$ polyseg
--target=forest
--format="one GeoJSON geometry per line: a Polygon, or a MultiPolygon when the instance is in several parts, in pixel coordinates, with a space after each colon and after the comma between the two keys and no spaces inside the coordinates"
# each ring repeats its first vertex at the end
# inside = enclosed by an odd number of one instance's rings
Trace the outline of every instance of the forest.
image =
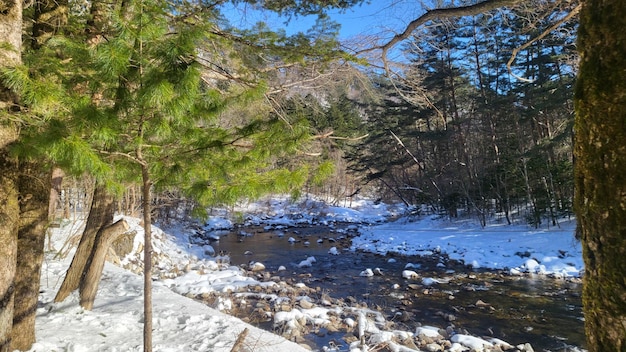
{"type": "MultiPolygon", "coordinates": [[[[587,8],[574,1],[545,1],[485,0],[464,5],[440,4],[415,21],[426,24],[378,43],[363,42],[351,49],[339,41],[339,25],[327,15],[327,8],[349,8],[363,1],[233,1],[298,20],[298,16],[318,16],[313,28],[293,34],[261,22],[249,28],[237,28],[222,11],[228,1],[187,2],[135,1],[36,1],[29,3],[11,2],[4,5],[0,22],[3,45],[1,70],[0,179],[0,240],[4,245],[0,255],[0,351],[28,348],[34,340],[34,318],[45,231],[60,200],[75,208],[61,185],[75,183],[71,192],[92,193],[90,218],[82,249],[88,257],[101,231],[111,227],[114,212],[142,213],[146,237],[146,313],[150,307],[150,224],[184,205],[186,215],[203,216],[210,207],[275,193],[315,193],[337,203],[360,193],[387,201],[402,201],[418,212],[436,212],[450,216],[470,215],[482,224],[496,217],[511,223],[519,217],[535,227],[577,213],[581,224],[579,234],[591,254],[587,263],[591,293],[605,272],[596,268],[608,264],[608,272],[621,272],[622,262],[610,260],[621,251],[621,245],[600,246],[597,233],[624,234],[621,215],[626,209],[605,203],[623,192],[622,178],[613,178],[620,166],[621,116],[616,109],[624,105],[619,78],[604,77],[602,67],[618,68],[620,39],[593,28],[619,28],[619,1],[605,8],[590,0],[587,8]],[[404,57],[391,66],[387,54],[392,44],[404,57]],[[597,42],[608,47],[596,61],[597,42]],[[370,60],[373,51],[383,49],[377,60],[370,60]],[[579,10],[583,21],[570,20],[579,10]],[[604,13],[591,15],[596,6],[604,13]]],[[[610,321],[602,317],[603,310],[620,311],[618,303],[608,300],[594,309],[589,332],[610,321]]],[[[624,334],[608,329],[606,341],[624,341],[624,334]]],[[[605,292],[619,292],[624,285],[611,278],[605,292]]],[[[78,280],[90,265],[77,262],[78,280]]],[[[589,308],[597,304],[591,298],[585,303],[589,308]]],[[[145,330],[150,331],[150,319],[147,315],[145,330]]],[[[73,282],[68,289],[76,288],[83,283],[73,282]]],[[[592,337],[595,346],[603,338],[592,337]]]]}

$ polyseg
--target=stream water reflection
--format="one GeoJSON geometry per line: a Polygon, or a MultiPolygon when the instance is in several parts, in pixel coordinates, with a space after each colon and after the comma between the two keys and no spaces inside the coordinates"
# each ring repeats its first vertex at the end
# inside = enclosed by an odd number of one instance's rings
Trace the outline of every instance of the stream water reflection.
{"type": "MultiPolygon", "coordinates": [[[[270,273],[286,279],[291,278],[335,297],[353,299],[381,309],[386,315],[411,332],[419,324],[443,327],[453,324],[459,329],[466,329],[471,335],[497,337],[514,345],[530,342],[536,351],[559,351],[571,346],[584,348],[583,316],[581,298],[581,283],[577,280],[556,280],[543,277],[514,277],[491,271],[474,271],[463,265],[436,254],[428,257],[386,256],[349,251],[349,235],[344,232],[335,232],[327,227],[315,227],[282,229],[246,228],[224,236],[212,245],[216,251],[229,252],[233,265],[245,265],[251,261],[262,262],[270,273]],[[404,279],[401,274],[408,262],[419,266],[413,269],[422,277],[431,277],[445,282],[429,286],[422,284],[421,279],[411,280],[404,279]],[[369,277],[359,276],[367,268],[380,268],[384,275],[369,277]],[[313,255],[317,261],[310,267],[299,267],[299,262],[313,255]],[[339,255],[329,254],[330,247],[337,247],[339,255]],[[277,273],[279,266],[283,266],[287,269],[277,273]],[[290,236],[298,242],[289,243],[290,236]]],[[[342,335],[332,336],[312,336],[315,343],[321,346],[332,338],[340,339],[342,335]]]]}

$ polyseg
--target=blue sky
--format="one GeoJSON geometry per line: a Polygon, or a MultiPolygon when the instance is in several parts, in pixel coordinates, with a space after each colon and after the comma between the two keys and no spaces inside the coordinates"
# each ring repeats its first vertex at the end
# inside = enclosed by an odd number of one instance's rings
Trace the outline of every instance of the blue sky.
{"type": "MultiPolygon", "coordinates": [[[[398,32],[403,30],[408,22],[424,12],[417,1],[401,0],[372,0],[370,4],[363,4],[342,12],[338,11],[330,11],[330,17],[341,24],[340,38],[345,40],[357,36],[378,36],[389,37],[398,32]]],[[[262,13],[253,9],[250,5],[240,4],[237,8],[228,10],[226,14],[233,25],[245,28],[262,21],[273,27],[285,27],[286,18],[281,18],[271,13],[262,13]]],[[[304,32],[315,23],[315,17],[298,17],[291,20],[286,28],[288,33],[294,33],[300,31],[304,32]]]]}

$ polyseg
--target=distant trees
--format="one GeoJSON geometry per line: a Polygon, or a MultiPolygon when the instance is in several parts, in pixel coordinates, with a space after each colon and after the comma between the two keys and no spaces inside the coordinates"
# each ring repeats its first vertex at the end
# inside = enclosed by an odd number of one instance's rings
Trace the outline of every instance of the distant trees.
{"type": "Polygon", "coordinates": [[[571,179],[573,107],[571,96],[576,68],[568,58],[575,53],[573,39],[565,30],[550,33],[544,40],[535,42],[519,53],[511,68],[515,74],[525,78],[523,82],[512,77],[507,67],[512,51],[532,38],[533,33],[525,34],[526,23],[513,10],[503,10],[496,13],[468,18],[438,20],[414,33],[410,44],[405,47],[411,60],[406,69],[405,81],[393,83],[382,77],[377,78],[384,97],[380,105],[370,110],[367,115],[373,130],[369,138],[362,143],[363,154],[354,156],[353,165],[355,170],[368,173],[367,180],[376,181],[409,204],[419,206],[425,205],[455,217],[458,208],[475,215],[483,224],[489,216],[499,212],[509,223],[513,213],[522,214],[529,223],[537,225],[547,218],[554,225],[558,217],[572,213],[573,184],[571,179]]]}

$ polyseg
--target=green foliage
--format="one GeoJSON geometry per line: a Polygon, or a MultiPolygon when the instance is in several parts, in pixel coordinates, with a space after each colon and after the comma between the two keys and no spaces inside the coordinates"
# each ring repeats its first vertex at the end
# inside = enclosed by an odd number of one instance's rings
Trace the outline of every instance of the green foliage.
{"type": "Polygon", "coordinates": [[[323,16],[326,10],[330,8],[342,9],[346,9],[359,4],[369,2],[365,0],[267,0],[263,1],[255,0],[239,0],[238,2],[244,2],[256,5],[260,5],[264,8],[287,16],[296,15],[319,15],[323,16]]]}
{"type": "Polygon", "coordinates": [[[312,180],[312,183],[317,186],[321,186],[325,180],[329,178],[335,171],[335,165],[330,161],[320,163],[317,168],[314,176],[312,180]]]}
{"type": "Polygon", "coordinates": [[[257,198],[268,192],[293,193],[312,177],[318,182],[333,169],[326,163],[312,169],[303,162],[284,163],[309,142],[311,131],[305,119],[294,117],[288,121],[269,114],[270,109],[262,104],[267,90],[266,78],[271,78],[271,66],[283,63],[324,63],[344,54],[337,49],[337,25],[322,17],[316,26],[307,33],[290,36],[262,25],[246,31],[225,27],[218,13],[189,4],[176,4],[145,0],[139,3],[124,3],[121,8],[108,8],[105,39],[96,44],[87,41],[83,26],[89,25],[87,12],[72,13],[64,35],[56,35],[37,50],[25,52],[25,66],[4,70],[1,75],[4,82],[19,93],[31,113],[23,124],[22,137],[13,151],[25,158],[43,158],[73,174],[89,173],[113,187],[140,180],[140,165],[148,165],[155,190],[178,189],[203,204],[230,203],[242,198],[257,198]],[[230,31],[216,30],[218,25],[230,31]]]}

